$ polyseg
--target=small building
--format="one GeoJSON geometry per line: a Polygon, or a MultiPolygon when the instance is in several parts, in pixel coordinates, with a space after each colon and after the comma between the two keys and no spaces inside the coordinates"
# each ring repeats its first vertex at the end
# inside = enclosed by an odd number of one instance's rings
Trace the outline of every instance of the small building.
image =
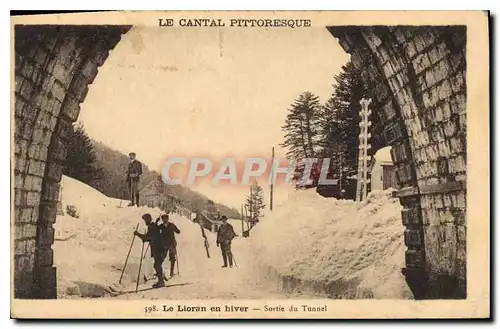
{"type": "Polygon", "coordinates": [[[206,229],[212,232],[217,232],[220,226],[223,224],[222,221],[210,218],[211,217],[207,216],[206,212],[201,212],[203,213],[198,213],[194,221],[198,222],[206,229]]]}
{"type": "Polygon", "coordinates": [[[140,205],[145,205],[152,208],[157,207],[161,208],[163,199],[164,185],[162,181],[158,179],[153,179],[147,184],[139,191],[139,199],[140,205]]]}
{"type": "Polygon", "coordinates": [[[370,170],[371,176],[371,190],[384,190],[389,188],[393,188],[397,189],[398,185],[396,175],[396,166],[393,164],[390,152],[392,147],[388,146],[378,150],[373,157],[370,170]]]}
{"type": "Polygon", "coordinates": [[[144,205],[153,208],[157,207],[165,211],[174,211],[180,203],[180,200],[176,196],[166,193],[165,183],[161,179],[160,177],[151,181],[139,191],[140,199],[139,198],[140,205],[144,205]]]}

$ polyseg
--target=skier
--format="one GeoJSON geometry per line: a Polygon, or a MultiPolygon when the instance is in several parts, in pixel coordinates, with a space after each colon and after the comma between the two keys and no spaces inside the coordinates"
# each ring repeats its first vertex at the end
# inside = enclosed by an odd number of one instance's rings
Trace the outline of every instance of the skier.
{"type": "Polygon", "coordinates": [[[138,236],[143,242],[149,242],[151,251],[151,256],[154,260],[154,267],[158,280],[158,282],[153,285],[153,288],[165,287],[163,269],[162,267],[165,256],[165,249],[160,229],[157,224],[154,223],[150,214],[148,212],[142,216],[142,218],[147,226],[147,232],[144,234],[139,233],[138,230],[134,231],[134,235],[138,236]]]}
{"type": "Polygon", "coordinates": [[[163,223],[159,225],[159,227],[164,245],[164,251],[165,249],[164,258],[165,259],[168,253],[170,264],[170,277],[174,277],[174,271],[177,253],[177,248],[176,250],[177,243],[175,238],[175,234],[180,234],[179,228],[173,223],[169,221],[169,215],[164,213],[161,217],[163,223]]]}
{"type": "Polygon", "coordinates": [[[142,174],[142,165],[140,161],[136,160],[136,155],[133,151],[129,155],[130,162],[126,174],[126,179],[128,186],[130,194],[130,198],[131,202],[128,206],[132,206],[136,205],[139,206],[139,195],[138,186],[140,178],[142,174]]]}
{"type": "Polygon", "coordinates": [[[220,244],[224,265],[221,267],[226,268],[228,265],[228,259],[229,261],[229,265],[232,269],[233,265],[233,259],[231,249],[231,244],[232,240],[236,235],[232,226],[232,225],[227,222],[227,218],[224,214],[221,219],[223,223],[220,227],[217,233],[217,238],[216,243],[218,248],[220,244]]]}

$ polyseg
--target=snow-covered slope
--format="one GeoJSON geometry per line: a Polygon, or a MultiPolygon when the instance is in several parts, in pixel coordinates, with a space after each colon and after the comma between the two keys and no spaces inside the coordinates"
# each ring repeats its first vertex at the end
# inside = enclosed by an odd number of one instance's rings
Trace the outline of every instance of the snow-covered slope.
{"type": "Polygon", "coordinates": [[[251,239],[259,262],[282,277],[287,277],[312,285],[318,284],[327,287],[331,294],[351,298],[412,298],[400,271],[404,264],[403,228],[400,217],[401,207],[397,198],[391,198],[392,190],[378,191],[370,194],[365,202],[359,204],[353,201],[323,198],[312,190],[292,192],[286,204],[278,205],[273,212],[269,212],[253,230],[251,239]]]}

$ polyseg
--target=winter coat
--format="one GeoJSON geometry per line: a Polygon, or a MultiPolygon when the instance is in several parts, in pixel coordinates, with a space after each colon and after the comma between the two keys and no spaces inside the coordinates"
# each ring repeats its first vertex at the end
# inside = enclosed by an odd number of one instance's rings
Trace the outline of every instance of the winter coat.
{"type": "Polygon", "coordinates": [[[127,174],[127,181],[130,181],[131,179],[134,181],[139,181],[140,177],[141,174],[142,176],[142,164],[140,161],[136,160],[133,161],[128,164],[127,174]],[[131,177],[131,174],[135,174],[135,177],[131,177]]]}
{"type": "Polygon", "coordinates": [[[227,244],[231,242],[232,240],[236,235],[232,226],[232,225],[226,222],[227,223],[225,223],[219,227],[219,229],[217,233],[217,243],[220,244],[227,244]]]}
{"type": "Polygon", "coordinates": [[[146,234],[138,234],[144,242],[149,242],[151,251],[151,257],[155,257],[157,255],[162,255],[165,250],[165,244],[164,244],[160,229],[157,224],[151,222],[148,226],[146,234]]]}
{"type": "Polygon", "coordinates": [[[160,233],[162,237],[162,240],[166,249],[167,249],[172,246],[176,246],[177,245],[175,237],[175,233],[180,234],[180,231],[178,227],[174,224],[170,222],[168,222],[166,226],[163,223],[159,225],[160,233]]]}

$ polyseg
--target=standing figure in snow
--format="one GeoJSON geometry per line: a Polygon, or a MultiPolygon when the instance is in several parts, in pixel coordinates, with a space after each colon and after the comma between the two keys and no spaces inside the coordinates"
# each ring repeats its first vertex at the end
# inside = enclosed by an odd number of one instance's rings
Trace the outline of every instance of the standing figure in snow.
{"type": "Polygon", "coordinates": [[[224,264],[222,267],[224,268],[228,266],[228,260],[229,262],[229,266],[233,268],[233,260],[231,248],[231,243],[233,238],[237,236],[234,231],[232,225],[227,222],[227,218],[224,214],[221,218],[223,223],[220,227],[217,233],[217,238],[216,242],[218,247],[220,246],[222,254],[224,264]]]}
{"type": "Polygon", "coordinates": [[[175,238],[175,234],[180,234],[179,228],[173,223],[169,221],[169,214],[165,214],[161,216],[162,222],[159,227],[164,245],[164,249],[165,251],[164,256],[164,260],[168,254],[170,262],[170,277],[174,276],[174,271],[177,253],[177,243],[175,238]]]}
{"type": "Polygon", "coordinates": [[[129,155],[130,162],[126,174],[126,179],[128,186],[130,194],[130,204],[127,206],[132,206],[136,205],[139,206],[139,195],[138,186],[140,178],[142,174],[142,165],[140,161],[136,160],[136,154],[132,151],[129,155]]]}
{"type": "Polygon", "coordinates": [[[152,221],[152,217],[149,213],[145,213],[142,217],[147,227],[147,232],[144,234],[139,233],[138,231],[134,231],[134,235],[138,236],[143,242],[149,242],[151,251],[151,256],[154,260],[154,267],[158,280],[158,282],[153,285],[153,288],[165,287],[163,269],[162,267],[165,256],[165,249],[162,235],[161,234],[160,229],[157,224],[152,221]]]}

